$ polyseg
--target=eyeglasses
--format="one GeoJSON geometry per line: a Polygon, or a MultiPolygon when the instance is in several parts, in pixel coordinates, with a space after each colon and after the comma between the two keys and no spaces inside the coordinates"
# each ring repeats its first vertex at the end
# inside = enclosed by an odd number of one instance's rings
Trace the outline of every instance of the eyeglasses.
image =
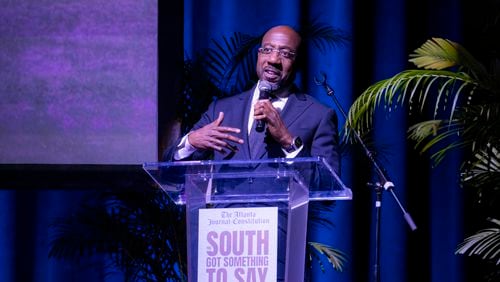
{"type": "Polygon", "coordinates": [[[268,55],[272,53],[272,52],[276,52],[278,53],[280,57],[288,59],[294,59],[296,56],[296,52],[285,49],[278,49],[270,47],[260,47],[262,48],[258,48],[258,52],[262,54],[268,55]]]}

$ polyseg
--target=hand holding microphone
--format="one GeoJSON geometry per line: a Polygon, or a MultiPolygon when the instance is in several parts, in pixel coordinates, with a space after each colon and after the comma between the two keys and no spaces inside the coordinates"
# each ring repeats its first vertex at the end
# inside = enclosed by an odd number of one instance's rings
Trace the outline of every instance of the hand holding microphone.
{"type": "MultiPolygon", "coordinates": [[[[276,90],[277,86],[270,83],[270,82],[263,80],[262,79],[259,83],[259,92],[260,90],[259,100],[262,100],[269,99],[271,93],[276,90]]],[[[263,132],[265,128],[265,121],[263,120],[256,120],[256,125],[255,130],[258,132],[263,132]]]]}

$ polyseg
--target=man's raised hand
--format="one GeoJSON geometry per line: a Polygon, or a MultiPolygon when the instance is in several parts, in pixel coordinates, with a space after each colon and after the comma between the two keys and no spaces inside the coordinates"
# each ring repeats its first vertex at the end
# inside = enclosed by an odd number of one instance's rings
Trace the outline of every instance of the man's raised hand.
{"type": "Polygon", "coordinates": [[[230,144],[229,142],[233,142],[243,144],[243,140],[233,135],[235,133],[240,133],[241,130],[238,128],[222,126],[221,125],[224,118],[224,113],[220,111],[218,118],[211,123],[203,127],[193,131],[189,134],[188,139],[190,144],[196,148],[200,150],[208,150],[212,149],[220,152],[224,152],[226,148],[232,151],[238,150],[236,146],[230,144]]]}

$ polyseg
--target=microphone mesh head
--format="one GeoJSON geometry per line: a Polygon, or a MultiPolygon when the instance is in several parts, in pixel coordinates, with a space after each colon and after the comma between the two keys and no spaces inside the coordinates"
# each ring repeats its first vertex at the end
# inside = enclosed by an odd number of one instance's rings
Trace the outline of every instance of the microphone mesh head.
{"type": "Polygon", "coordinates": [[[276,85],[264,80],[260,80],[259,85],[260,96],[261,100],[263,98],[265,99],[269,97],[269,93],[276,90],[277,89],[277,85],[276,85]]]}

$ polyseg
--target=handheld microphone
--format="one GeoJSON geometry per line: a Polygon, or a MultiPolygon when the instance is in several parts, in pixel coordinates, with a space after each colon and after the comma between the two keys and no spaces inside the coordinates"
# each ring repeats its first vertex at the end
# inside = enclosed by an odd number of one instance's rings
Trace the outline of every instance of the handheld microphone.
{"type": "MultiPolygon", "coordinates": [[[[276,87],[267,81],[261,80],[259,84],[259,89],[260,93],[259,96],[259,100],[268,99],[270,95],[271,92],[275,90],[276,87]]],[[[255,129],[258,132],[263,132],[265,128],[265,121],[263,120],[256,120],[257,123],[255,129]]]]}

